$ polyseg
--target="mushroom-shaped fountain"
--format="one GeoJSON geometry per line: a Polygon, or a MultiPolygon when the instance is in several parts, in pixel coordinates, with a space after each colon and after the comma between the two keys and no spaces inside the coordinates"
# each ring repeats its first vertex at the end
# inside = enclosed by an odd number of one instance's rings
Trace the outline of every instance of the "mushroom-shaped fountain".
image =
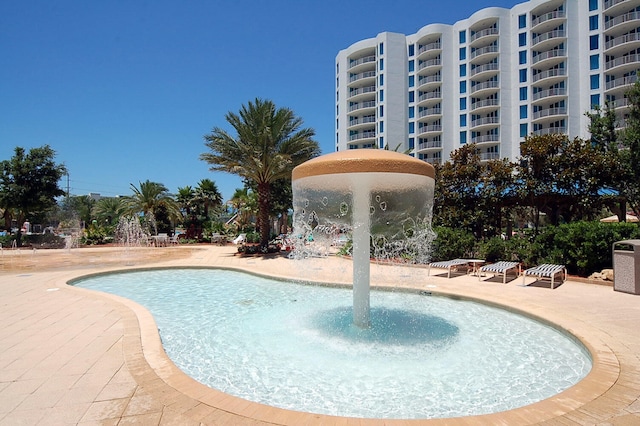
{"type": "Polygon", "coordinates": [[[429,262],[431,243],[436,236],[431,228],[435,175],[434,168],[430,164],[407,155],[391,151],[374,149],[364,149],[331,153],[308,161],[293,169],[292,181],[294,213],[293,222],[293,233],[297,240],[293,255],[302,257],[327,251],[318,249],[317,245],[330,244],[338,238],[346,238],[352,240],[353,276],[353,324],[362,328],[368,328],[370,324],[370,258],[424,264],[429,262]]]}

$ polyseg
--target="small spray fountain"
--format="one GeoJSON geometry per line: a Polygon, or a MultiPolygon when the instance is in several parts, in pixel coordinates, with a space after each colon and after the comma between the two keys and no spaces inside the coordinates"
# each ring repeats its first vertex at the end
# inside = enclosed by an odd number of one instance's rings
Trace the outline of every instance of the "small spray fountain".
{"type": "Polygon", "coordinates": [[[368,328],[370,324],[370,259],[426,264],[429,260],[431,243],[436,236],[431,228],[435,170],[430,164],[397,152],[370,149],[338,152],[312,159],[295,168],[292,177],[294,213],[293,224],[293,234],[298,240],[293,252],[294,258],[329,252],[326,248],[318,249],[317,244],[328,244],[339,235],[347,235],[353,242],[351,253],[353,260],[353,324],[361,328],[368,328]]]}

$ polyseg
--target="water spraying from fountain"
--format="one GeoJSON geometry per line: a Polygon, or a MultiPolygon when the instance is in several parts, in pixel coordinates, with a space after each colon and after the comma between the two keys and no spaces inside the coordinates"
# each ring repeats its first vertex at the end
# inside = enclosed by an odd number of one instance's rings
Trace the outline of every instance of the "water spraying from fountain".
{"type": "Polygon", "coordinates": [[[368,328],[370,324],[370,260],[425,264],[429,262],[431,243],[436,236],[431,228],[435,173],[432,165],[403,154],[381,150],[354,150],[343,152],[337,152],[313,159],[295,168],[293,172],[293,202],[294,206],[293,231],[296,243],[291,256],[299,258],[321,255],[331,252],[327,246],[335,243],[336,239],[345,236],[352,241],[351,253],[353,260],[353,323],[360,328],[368,328]]]}

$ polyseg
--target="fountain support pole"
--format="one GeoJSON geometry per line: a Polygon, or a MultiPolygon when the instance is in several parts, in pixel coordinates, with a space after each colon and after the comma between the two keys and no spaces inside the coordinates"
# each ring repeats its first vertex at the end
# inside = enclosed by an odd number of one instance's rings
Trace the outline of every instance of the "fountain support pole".
{"type": "Polygon", "coordinates": [[[353,321],[355,325],[361,328],[369,328],[370,324],[370,205],[370,190],[366,184],[362,182],[354,183],[353,200],[353,249],[352,253],[353,263],[353,321]]]}

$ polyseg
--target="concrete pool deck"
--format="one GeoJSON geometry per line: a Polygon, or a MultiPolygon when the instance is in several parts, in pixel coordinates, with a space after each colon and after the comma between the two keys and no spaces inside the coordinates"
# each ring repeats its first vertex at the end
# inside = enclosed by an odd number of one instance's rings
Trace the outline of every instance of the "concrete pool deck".
{"type": "Polygon", "coordinates": [[[519,409],[483,416],[427,420],[378,420],[343,418],[287,411],[245,401],[205,387],[179,371],[163,352],[153,319],[147,311],[136,304],[118,297],[67,286],[68,281],[84,275],[124,269],[177,266],[233,268],[280,277],[308,279],[310,274],[318,281],[345,283],[349,281],[351,261],[334,257],[310,262],[300,269],[294,261],[281,257],[239,257],[234,246],[181,246],[124,252],[116,248],[32,251],[19,253],[5,250],[0,259],[0,425],[190,425],[211,424],[250,425],[273,424],[389,425],[400,424],[451,425],[513,425],[536,424],[561,425],[640,425],[640,296],[616,292],[611,287],[568,281],[555,289],[536,285],[523,287],[521,277],[504,285],[499,278],[479,282],[477,277],[466,275],[453,277],[427,276],[426,269],[372,265],[372,279],[394,288],[414,288],[455,297],[479,299],[559,324],[583,341],[594,356],[594,369],[582,382],[554,397],[519,409]]]}

